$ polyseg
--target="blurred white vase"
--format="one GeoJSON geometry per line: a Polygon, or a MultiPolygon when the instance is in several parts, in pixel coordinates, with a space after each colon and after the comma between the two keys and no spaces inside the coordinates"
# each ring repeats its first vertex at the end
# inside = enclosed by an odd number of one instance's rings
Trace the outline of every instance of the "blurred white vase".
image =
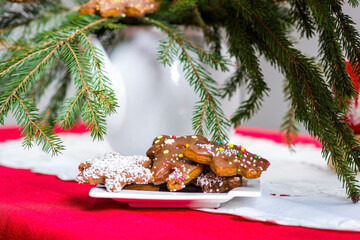
{"type": "Polygon", "coordinates": [[[179,62],[175,62],[172,67],[165,67],[158,62],[157,57],[157,52],[160,40],[165,37],[161,32],[153,28],[131,27],[125,30],[125,40],[118,44],[110,55],[111,63],[109,57],[105,55],[106,70],[116,93],[120,107],[117,114],[110,115],[107,120],[108,131],[106,138],[114,149],[122,154],[128,155],[135,154],[145,154],[147,149],[151,146],[153,139],[160,134],[181,135],[192,134],[192,126],[191,122],[193,107],[198,98],[185,79],[180,67],[179,62]]]}

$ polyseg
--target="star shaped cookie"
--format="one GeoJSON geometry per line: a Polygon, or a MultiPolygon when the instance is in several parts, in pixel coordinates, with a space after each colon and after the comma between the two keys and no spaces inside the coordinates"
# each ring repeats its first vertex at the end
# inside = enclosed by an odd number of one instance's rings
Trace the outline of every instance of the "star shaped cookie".
{"type": "Polygon", "coordinates": [[[153,0],[93,0],[81,6],[79,11],[81,15],[85,15],[96,14],[104,18],[126,16],[137,17],[141,17],[148,13],[152,13],[156,11],[160,4],[153,0]]]}
{"type": "Polygon", "coordinates": [[[76,178],[76,182],[83,184],[104,184],[108,191],[117,192],[121,190],[125,185],[134,184],[147,184],[152,177],[152,173],[148,167],[151,163],[150,159],[144,156],[122,156],[117,153],[109,153],[99,158],[91,159],[85,161],[79,165],[80,174],[76,178]]]}
{"type": "Polygon", "coordinates": [[[182,153],[184,149],[188,148],[195,143],[197,139],[205,139],[204,137],[195,135],[191,136],[182,136],[180,137],[164,135],[160,135],[154,139],[153,144],[147,152],[147,156],[153,160],[153,162],[151,170],[153,174],[153,183],[157,185],[167,182],[168,189],[171,191],[176,191],[184,188],[186,184],[200,175],[204,169],[202,164],[195,163],[184,157],[182,153]]]}

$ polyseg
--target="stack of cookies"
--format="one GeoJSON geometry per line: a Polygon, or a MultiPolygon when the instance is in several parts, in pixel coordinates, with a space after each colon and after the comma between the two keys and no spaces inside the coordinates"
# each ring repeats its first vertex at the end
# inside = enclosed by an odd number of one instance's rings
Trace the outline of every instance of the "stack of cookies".
{"type": "Polygon", "coordinates": [[[166,185],[169,191],[176,191],[184,189],[189,185],[195,185],[201,187],[203,192],[212,193],[218,193],[227,191],[233,188],[241,186],[241,182],[242,177],[251,179],[260,177],[261,173],[267,169],[270,164],[267,160],[257,155],[248,152],[244,147],[232,144],[226,144],[219,141],[215,142],[199,135],[185,136],[178,137],[165,135],[162,135],[155,138],[152,145],[146,153],[147,157],[143,156],[124,156],[114,153],[107,154],[104,157],[86,161],[80,164],[79,168],[80,172],[76,180],[80,183],[95,184],[104,184],[109,191],[117,192],[124,188],[126,189],[147,190],[159,190],[161,186],[166,185]]]}

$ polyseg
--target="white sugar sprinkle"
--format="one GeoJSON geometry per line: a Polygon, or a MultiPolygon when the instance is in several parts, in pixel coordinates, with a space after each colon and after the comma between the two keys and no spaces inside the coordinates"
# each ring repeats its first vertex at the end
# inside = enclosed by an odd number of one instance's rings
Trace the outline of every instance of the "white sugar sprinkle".
{"type": "Polygon", "coordinates": [[[172,144],[176,141],[173,139],[167,139],[166,141],[165,139],[165,144],[172,144]]]}
{"type": "Polygon", "coordinates": [[[219,176],[212,172],[208,172],[208,173],[200,175],[197,179],[197,185],[199,186],[203,186],[207,185],[210,187],[212,187],[214,185],[219,183],[220,185],[218,186],[221,186],[225,180],[226,178],[219,176]]]}
{"type": "Polygon", "coordinates": [[[147,183],[152,176],[151,171],[147,168],[143,167],[143,164],[149,160],[149,158],[144,156],[122,156],[117,153],[111,152],[99,158],[89,159],[83,162],[85,164],[90,164],[90,167],[86,168],[76,179],[79,183],[85,183],[87,179],[96,178],[100,178],[97,176],[103,176],[106,178],[105,183],[106,188],[110,191],[114,191],[116,192],[120,190],[127,184],[135,182],[139,184],[143,184],[147,183]],[[140,179],[140,183],[136,181],[140,179]]]}

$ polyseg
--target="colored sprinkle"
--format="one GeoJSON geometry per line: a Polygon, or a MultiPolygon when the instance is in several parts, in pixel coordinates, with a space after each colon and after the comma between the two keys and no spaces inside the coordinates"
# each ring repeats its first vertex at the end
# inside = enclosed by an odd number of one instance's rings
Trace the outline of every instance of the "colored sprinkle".
{"type": "Polygon", "coordinates": [[[254,158],[257,159],[258,157],[256,154],[254,158]]]}
{"type": "Polygon", "coordinates": [[[189,146],[189,144],[186,144],[185,147],[188,148],[189,146]]]}
{"type": "Polygon", "coordinates": [[[223,151],[224,150],[221,146],[219,149],[219,151],[223,151]]]}
{"type": "Polygon", "coordinates": [[[243,147],[241,147],[241,151],[244,151],[246,149],[243,147]]]}
{"type": "Polygon", "coordinates": [[[173,134],[172,139],[176,139],[176,136],[174,135],[173,134]]]}
{"type": "Polygon", "coordinates": [[[241,157],[243,156],[239,153],[237,153],[238,158],[239,157],[241,157]]]}
{"type": "Polygon", "coordinates": [[[229,147],[232,148],[235,146],[233,144],[229,144],[229,147]]]}
{"type": "Polygon", "coordinates": [[[239,173],[241,170],[242,169],[238,169],[239,173]]]}
{"type": "Polygon", "coordinates": [[[179,158],[183,158],[183,154],[179,154],[178,156],[179,158]]]}
{"type": "Polygon", "coordinates": [[[215,143],[220,144],[221,144],[221,141],[218,141],[215,143]]]}

